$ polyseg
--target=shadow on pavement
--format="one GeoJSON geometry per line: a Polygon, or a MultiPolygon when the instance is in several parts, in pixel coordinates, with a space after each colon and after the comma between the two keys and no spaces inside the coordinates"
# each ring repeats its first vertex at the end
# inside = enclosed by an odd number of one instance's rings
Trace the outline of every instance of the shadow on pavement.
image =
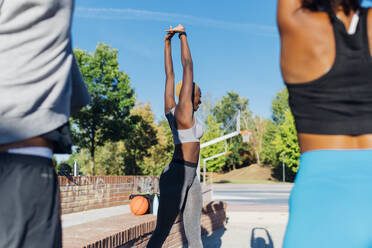
{"type": "Polygon", "coordinates": [[[252,229],[251,238],[251,248],[274,248],[274,245],[271,237],[270,234],[267,229],[255,227],[255,228],[252,229]]]}
{"type": "Polygon", "coordinates": [[[221,238],[224,234],[226,230],[225,226],[216,230],[211,234],[207,236],[203,236],[202,240],[203,244],[203,248],[219,248],[222,246],[222,242],[221,238]]]}
{"type": "MultiPolygon", "coordinates": [[[[210,219],[211,225],[212,223],[212,229],[210,230],[215,230],[211,233],[207,233],[209,231],[202,227],[201,233],[206,235],[202,237],[203,247],[204,248],[220,248],[222,245],[222,240],[221,238],[224,234],[226,230],[225,225],[228,221],[228,219],[225,215],[224,218],[219,218],[219,216],[214,212],[216,211],[206,211],[205,214],[207,214],[210,219]]],[[[208,204],[207,209],[212,207],[212,205],[208,204]]],[[[224,204],[221,201],[220,204],[224,204]]]]}

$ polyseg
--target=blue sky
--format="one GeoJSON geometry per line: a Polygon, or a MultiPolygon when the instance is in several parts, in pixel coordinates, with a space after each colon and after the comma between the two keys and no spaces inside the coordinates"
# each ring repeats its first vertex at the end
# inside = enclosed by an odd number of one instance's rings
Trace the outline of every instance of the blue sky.
{"type": "MultiPolygon", "coordinates": [[[[98,42],[102,41],[119,50],[119,57],[120,69],[125,71],[131,77],[131,83],[137,93],[137,99],[143,102],[150,102],[157,119],[161,118],[163,114],[163,94],[165,77],[163,61],[165,29],[172,25],[183,24],[186,29],[194,63],[194,81],[200,84],[203,95],[210,94],[214,99],[218,99],[229,91],[239,92],[240,96],[248,98],[250,107],[256,114],[266,117],[270,117],[271,111],[271,100],[283,86],[279,68],[279,40],[275,24],[276,0],[260,1],[233,0],[229,1],[201,1],[191,0],[187,1],[119,0],[78,0],[76,4],[72,31],[74,47],[93,52],[98,42]]],[[[175,37],[173,41],[173,53],[176,82],[182,79],[182,69],[180,61],[179,40],[175,37]]]]}
{"type": "MultiPolygon", "coordinates": [[[[279,69],[279,48],[280,44],[275,22],[276,0],[257,1],[237,0],[224,1],[198,0],[179,1],[129,0],[78,0],[76,4],[72,31],[74,47],[93,52],[98,42],[103,42],[119,50],[119,57],[120,69],[125,71],[131,77],[131,84],[135,89],[138,100],[150,103],[157,119],[163,117],[163,94],[165,77],[163,61],[165,29],[172,25],[183,24],[187,32],[194,64],[194,81],[200,84],[203,95],[209,94],[215,99],[219,99],[229,91],[238,92],[240,96],[248,98],[250,108],[255,114],[268,118],[271,114],[271,100],[283,86],[281,75],[279,69]]],[[[173,53],[176,82],[182,79],[182,70],[180,60],[179,41],[176,37],[173,41],[173,53]]]]}

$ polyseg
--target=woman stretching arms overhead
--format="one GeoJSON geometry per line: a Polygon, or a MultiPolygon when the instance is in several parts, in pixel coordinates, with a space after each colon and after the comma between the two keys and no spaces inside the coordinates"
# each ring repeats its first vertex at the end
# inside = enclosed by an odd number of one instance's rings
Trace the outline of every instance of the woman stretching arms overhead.
{"type": "Polygon", "coordinates": [[[199,87],[193,81],[193,64],[184,27],[180,25],[175,28],[168,31],[165,40],[165,67],[166,75],[165,98],[165,113],[172,131],[175,145],[175,149],[172,161],[164,170],[160,178],[160,198],[156,230],[154,232],[147,246],[148,248],[161,247],[166,239],[178,214],[183,212],[183,220],[186,237],[190,248],[202,248],[201,236],[200,219],[202,204],[202,196],[200,183],[196,173],[199,158],[200,146],[200,138],[202,137],[203,131],[201,124],[195,119],[194,112],[198,110],[200,104],[201,92],[199,87]],[[178,32],[181,43],[181,57],[183,69],[183,80],[176,86],[176,94],[179,100],[177,105],[174,96],[175,89],[174,84],[174,76],[171,52],[171,39],[178,32]]]}

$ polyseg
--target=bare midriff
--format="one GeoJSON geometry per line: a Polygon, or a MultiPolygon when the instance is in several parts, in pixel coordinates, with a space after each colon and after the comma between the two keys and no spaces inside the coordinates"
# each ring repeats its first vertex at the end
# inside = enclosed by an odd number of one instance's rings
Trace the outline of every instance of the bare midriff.
{"type": "Polygon", "coordinates": [[[372,149],[372,134],[368,134],[356,136],[342,135],[323,135],[313,134],[299,133],[298,136],[301,152],[302,153],[309,151],[318,150],[349,150],[368,149],[372,149]]]}
{"type": "Polygon", "coordinates": [[[5,144],[1,144],[0,147],[0,152],[6,152],[10,149],[22,148],[27,147],[44,147],[49,148],[53,150],[53,147],[52,142],[49,141],[44,138],[40,137],[35,137],[33,138],[32,138],[16,142],[5,144]]]}
{"type": "Polygon", "coordinates": [[[177,144],[175,147],[175,151],[173,157],[174,159],[178,159],[194,163],[198,163],[200,150],[200,143],[198,142],[188,142],[190,143],[177,144]]]}

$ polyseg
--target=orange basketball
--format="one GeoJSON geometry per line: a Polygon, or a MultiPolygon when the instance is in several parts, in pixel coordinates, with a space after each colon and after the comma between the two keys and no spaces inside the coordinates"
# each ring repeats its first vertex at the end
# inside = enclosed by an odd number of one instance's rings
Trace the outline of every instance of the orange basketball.
{"type": "Polygon", "coordinates": [[[142,215],[146,213],[149,207],[149,204],[146,198],[142,196],[135,196],[130,202],[130,209],[133,214],[138,215],[142,215]]]}

